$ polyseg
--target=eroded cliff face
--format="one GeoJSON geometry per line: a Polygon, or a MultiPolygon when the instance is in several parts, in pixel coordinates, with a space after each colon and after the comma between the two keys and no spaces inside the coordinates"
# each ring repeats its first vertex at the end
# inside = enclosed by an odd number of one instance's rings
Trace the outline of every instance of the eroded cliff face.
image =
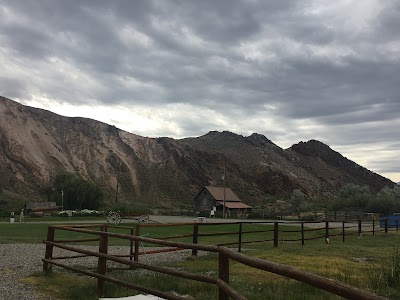
{"type": "Polygon", "coordinates": [[[233,188],[242,199],[252,204],[259,204],[269,195],[287,196],[295,189],[300,188],[311,198],[316,198],[321,191],[334,191],[346,183],[367,184],[377,190],[385,185],[394,185],[391,181],[367,170],[348,160],[322,143],[315,141],[297,144],[286,150],[279,147],[262,135],[256,134],[246,137],[227,132],[211,132],[201,137],[176,140],[169,138],[146,138],[120,130],[113,126],[89,119],[63,117],[45,110],[28,107],[0,96],[0,188],[18,194],[39,197],[40,188],[50,184],[57,174],[63,171],[78,173],[84,178],[97,184],[105,191],[109,202],[114,201],[118,177],[119,189],[119,198],[121,202],[168,206],[191,205],[193,199],[200,188],[211,183],[217,184],[225,168],[227,175],[227,184],[233,188]]]}
{"type": "MultiPolygon", "coordinates": [[[[140,189],[137,174],[136,162],[138,154],[145,151],[139,147],[143,138],[130,134],[128,138],[135,149],[127,145],[120,136],[120,130],[112,126],[92,120],[80,118],[69,118],[60,116],[47,111],[23,106],[10,100],[2,98],[0,104],[0,158],[3,170],[0,184],[4,188],[12,187],[35,190],[41,186],[49,183],[57,173],[63,171],[79,173],[84,178],[97,183],[111,190],[116,188],[118,172],[125,179],[125,189],[137,191],[140,195],[140,189]]],[[[148,139],[147,145],[155,144],[154,140],[148,139]]],[[[153,149],[150,145],[147,149],[153,149]]]]}
{"type": "Polygon", "coordinates": [[[113,126],[89,119],[64,117],[44,110],[27,107],[5,98],[0,98],[0,155],[1,171],[0,188],[18,191],[36,196],[40,187],[47,185],[62,171],[78,173],[84,178],[97,184],[103,188],[112,200],[118,183],[119,200],[123,202],[146,202],[152,205],[172,205],[176,202],[191,201],[199,186],[208,184],[209,173],[196,162],[197,153],[190,149],[186,149],[173,139],[165,138],[146,138],[120,130],[113,126]]]}

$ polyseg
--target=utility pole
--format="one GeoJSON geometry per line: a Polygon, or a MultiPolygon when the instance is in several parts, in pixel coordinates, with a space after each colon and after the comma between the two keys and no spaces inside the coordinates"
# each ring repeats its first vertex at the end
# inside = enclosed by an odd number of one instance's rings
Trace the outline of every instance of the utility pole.
{"type": "Polygon", "coordinates": [[[117,207],[118,204],[118,199],[119,183],[119,179],[121,171],[121,162],[119,162],[118,167],[117,178],[116,193],[116,197],[115,201],[117,207]]]}
{"type": "Polygon", "coordinates": [[[224,172],[222,177],[223,183],[223,218],[226,218],[226,209],[225,205],[226,199],[226,190],[225,177],[225,173],[226,169],[225,168],[225,163],[224,166],[224,172]]]}
{"type": "Polygon", "coordinates": [[[118,195],[119,181],[119,171],[117,174],[117,179],[116,192],[116,196],[115,201],[117,207],[118,204],[118,195]]]}

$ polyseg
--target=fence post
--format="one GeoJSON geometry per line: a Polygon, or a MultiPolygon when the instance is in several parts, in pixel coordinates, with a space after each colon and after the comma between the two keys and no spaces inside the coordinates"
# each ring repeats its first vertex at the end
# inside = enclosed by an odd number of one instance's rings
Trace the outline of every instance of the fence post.
{"type": "Polygon", "coordinates": [[[372,233],[374,237],[375,235],[375,221],[373,218],[372,223],[372,233]]]}
{"type": "Polygon", "coordinates": [[[388,219],[385,219],[385,233],[388,233],[388,219]]]}
{"type": "Polygon", "coordinates": [[[345,222],[343,219],[342,224],[342,242],[345,242],[345,222]]]}
{"type": "MultiPolygon", "coordinates": [[[[107,254],[108,250],[108,237],[107,233],[100,236],[99,251],[99,253],[107,254]]],[[[105,275],[107,266],[107,260],[108,259],[99,257],[98,260],[98,264],[97,273],[103,275],[105,275]]],[[[102,297],[104,290],[105,281],[104,280],[99,278],[97,281],[97,293],[98,297],[102,297]]],[[[105,231],[107,230],[106,226],[102,226],[101,231],[107,232],[105,231]]]]}
{"type": "Polygon", "coordinates": [[[278,226],[279,223],[278,222],[274,222],[274,247],[278,247],[278,240],[279,236],[278,231],[279,227],[278,229],[279,224],[278,226]]]}
{"type": "MultiPolygon", "coordinates": [[[[225,255],[220,252],[219,255],[219,279],[220,279],[225,282],[229,285],[229,257],[225,255]]],[[[229,295],[220,288],[219,289],[219,300],[229,300],[229,295]]]]}
{"type": "MultiPolygon", "coordinates": [[[[131,262],[133,259],[133,241],[131,238],[130,243],[130,256],[129,258],[131,262]]],[[[134,234],[133,227],[130,230],[130,235],[133,237],[134,234]]],[[[130,269],[134,268],[133,267],[131,264],[130,269]]]]}
{"type": "MultiPolygon", "coordinates": [[[[193,244],[198,244],[198,223],[194,223],[193,230],[193,244]]],[[[197,249],[192,249],[192,256],[197,256],[197,249]]]]}
{"type": "Polygon", "coordinates": [[[360,238],[362,234],[362,225],[361,220],[358,220],[358,234],[360,238]]]}
{"type": "MultiPolygon", "coordinates": [[[[47,237],[47,241],[54,242],[55,228],[51,226],[49,226],[48,229],[47,237]]],[[[45,255],[45,259],[52,259],[53,251],[53,245],[48,245],[47,243],[46,248],[45,255]]],[[[44,262],[43,265],[43,270],[46,274],[47,273],[52,270],[52,264],[48,263],[49,262],[44,262]]]]}
{"type": "Polygon", "coordinates": [[[239,254],[241,251],[242,235],[242,224],[244,223],[240,222],[239,225],[239,234],[238,249],[239,254]]]}
{"type": "Polygon", "coordinates": [[[398,233],[399,229],[399,225],[398,227],[399,223],[398,225],[398,219],[396,219],[396,233],[398,233]]]}
{"type": "MultiPolygon", "coordinates": [[[[135,239],[134,246],[135,251],[134,254],[134,261],[137,262],[139,261],[139,245],[140,241],[137,239],[135,239]]],[[[140,223],[136,224],[135,232],[135,236],[137,237],[140,236],[140,223]]]]}
{"type": "Polygon", "coordinates": [[[325,224],[325,238],[328,243],[329,235],[329,221],[326,221],[325,224]]]}
{"type": "Polygon", "coordinates": [[[304,245],[304,222],[302,222],[301,225],[301,237],[302,245],[304,245]]]}

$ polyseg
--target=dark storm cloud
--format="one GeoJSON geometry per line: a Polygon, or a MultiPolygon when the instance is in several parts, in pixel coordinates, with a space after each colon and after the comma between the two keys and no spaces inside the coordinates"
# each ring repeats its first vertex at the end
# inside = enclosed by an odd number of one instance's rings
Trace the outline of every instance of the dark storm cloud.
{"type": "Polygon", "coordinates": [[[16,54],[24,56],[29,59],[40,59],[44,57],[51,52],[48,51],[49,45],[49,39],[35,28],[29,28],[24,26],[18,25],[12,25],[8,26],[7,24],[0,28],[0,35],[6,38],[4,38],[3,42],[8,44],[16,53],[16,54]],[[14,33],[11,35],[7,34],[10,32],[14,33]]]}
{"type": "Polygon", "coordinates": [[[400,3],[397,1],[389,1],[390,4],[388,6],[381,14],[381,17],[378,23],[377,30],[377,34],[376,38],[380,41],[384,42],[388,39],[392,39],[394,40],[400,38],[400,31],[396,29],[400,27],[400,3]]]}
{"type": "Polygon", "coordinates": [[[350,145],[349,141],[355,144],[361,144],[363,143],[372,145],[377,144],[385,143],[390,144],[397,141],[399,135],[398,132],[398,126],[400,126],[400,121],[389,123],[394,125],[389,127],[387,122],[383,121],[380,122],[376,122],[364,123],[356,125],[353,124],[339,125],[327,130],[324,130],[324,134],[326,137],[324,140],[328,143],[333,143],[337,145],[350,145]]]}
{"type": "Polygon", "coordinates": [[[210,130],[236,130],[242,134],[254,132],[266,133],[271,140],[279,140],[287,146],[302,139],[318,138],[340,144],[386,142],[390,145],[400,136],[395,129],[399,124],[400,88],[398,81],[400,70],[400,6],[397,0],[381,1],[367,0],[361,4],[357,1],[255,1],[251,0],[197,1],[46,1],[42,0],[20,1],[0,1],[0,63],[3,67],[0,82],[0,94],[23,101],[44,98],[72,104],[143,106],[169,110],[180,108],[190,110],[190,114],[179,111],[163,114],[164,121],[174,124],[158,134],[175,136],[198,135],[210,130]]]}

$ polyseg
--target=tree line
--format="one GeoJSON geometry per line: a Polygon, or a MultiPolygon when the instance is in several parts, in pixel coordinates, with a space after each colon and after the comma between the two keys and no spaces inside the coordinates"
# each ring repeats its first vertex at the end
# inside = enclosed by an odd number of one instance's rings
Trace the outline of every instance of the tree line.
{"type": "Polygon", "coordinates": [[[324,210],[328,212],[333,212],[347,210],[357,210],[366,213],[377,213],[385,215],[389,215],[399,211],[400,214],[400,188],[396,186],[392,188],[386,187],[382,188],[378,193],[373,193],[368,186],[363,186],[352,184],[348,184],[340,189],[336,195],[330,194],[324,194],[318,203],[311,202],[301,190],[294,190],[291,195],[290,202],[291,203],[293,212],[299,215],[302,212],[316,210],[324,210]]]}

